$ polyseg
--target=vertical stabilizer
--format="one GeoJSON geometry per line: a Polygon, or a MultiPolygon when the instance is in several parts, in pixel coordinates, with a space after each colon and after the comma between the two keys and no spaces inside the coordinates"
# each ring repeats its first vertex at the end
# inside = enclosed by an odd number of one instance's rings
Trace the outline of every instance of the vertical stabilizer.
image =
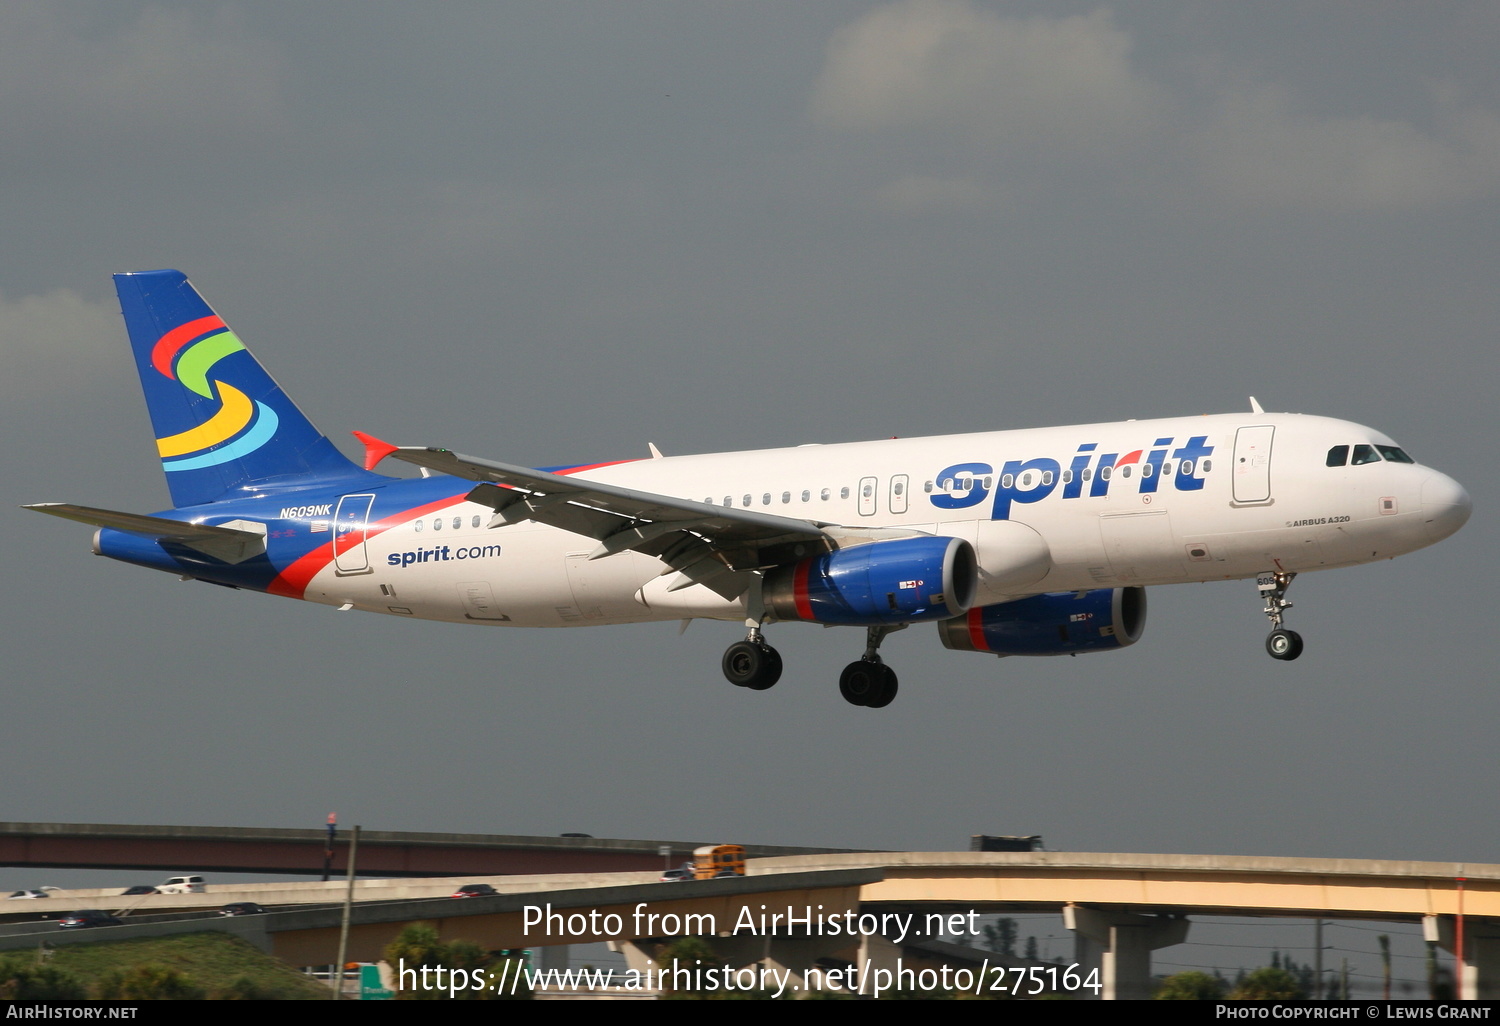
{"type": "Polygon", "coordinates": [[[374,477],[354,466],[308,420],[178,270],[116,274],[114,278],[173,503],[178,507],[199,505],[275,485],[300,486],[325,479],[374,477]]]}

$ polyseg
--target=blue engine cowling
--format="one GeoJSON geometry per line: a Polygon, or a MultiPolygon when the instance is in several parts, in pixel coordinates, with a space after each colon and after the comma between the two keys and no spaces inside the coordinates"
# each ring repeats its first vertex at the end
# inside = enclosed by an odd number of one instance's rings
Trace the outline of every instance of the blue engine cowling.
{"type": "Polygon", "coordinates": [[[819,555],[767,573],[762,589],[766,607],[777,620],[799,620],[826,624],[874,626],[947,619],[965,613],[972,603],[977,583],[977,563],[972,546],[960,538],[924,536],[876,541],[819,555]]]}
{"type": "Polygon", "coordinates": [[[1001,656],[1012,655],[1046,656],[1111,650],[1131,645],[1141,637],[1146,617],[1145,589],[1138,587],[1091,590],[1080,595],[1074,592],[1047,593],[1016,601],[969,609],[967,614],[938,624],[943,646],[953,650],[983,652],[1001,656]]]}

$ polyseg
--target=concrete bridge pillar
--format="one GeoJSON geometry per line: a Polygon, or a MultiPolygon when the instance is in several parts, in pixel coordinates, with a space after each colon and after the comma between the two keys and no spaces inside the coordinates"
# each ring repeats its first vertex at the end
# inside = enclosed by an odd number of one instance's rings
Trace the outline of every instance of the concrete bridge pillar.
{"type": "MultiPolygon", "coordinates": [[[[1463,964],[1458,967],[1458,998],[1462,1000],[1500,1000],[1500,921],[1475,917],[1464,917],[1463,964]]],[[[1444,950],[1457,955],[1456,915],[1428,915],[1423,917],[1424,939],[1437,944],[1444,950]]]]}
{"type": "MultiPolygon", "coordinates": [[[[1152,989],[1150,953],[1154,949],[1184,943],[1190,922],[1185,918],[1116,912],[1070,904],[1064,907],[1065,926],[1075,932],[1075,957],[1084,976],[1092,969],[1099,969],[1102,988],[1098,996],[1104,1000],[1131,999],[1150,999],[1152,989]]],[[[1090,992],[1084,991],[1079,996],[1088,997],[1090,992]]]]}

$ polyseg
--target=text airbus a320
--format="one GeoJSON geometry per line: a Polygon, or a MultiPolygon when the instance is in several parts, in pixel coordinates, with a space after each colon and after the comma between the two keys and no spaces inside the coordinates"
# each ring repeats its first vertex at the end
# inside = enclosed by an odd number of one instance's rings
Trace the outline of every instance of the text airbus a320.
{"type": "Polygon", "coordinates": [[[841,673],[840,692],[852,704],[879,709],[896,697],[897,677],[878,652],[885,636],[914,624],[932,623],[945,648],[1003,656],[1080,654],[1126,647],[1140,638],[1145,622],[1147,585],[1256,578],[1271,626],[1266,648],[1277,660],[1297,659],[1303,639],[1283,625],[1288,585],[1301,572],[1356,565],[1408,553],[1454,534],[1470,516],[1470,497],[1456,480],[1415,462],[1387,436],[1357,424],[1317,416],[1248,413],[669,457],[537,470],[431,448],[394,446],[356,432],[366,448],[366,467],[353,465],[297,408],[180,272],[167,270],[114,276],[174,507],[148,516],[57,502],[27,507],[96,526],[96,554],[202,581],[372,612],[457,623],[545,627],[701,619],[741,622],[747,633],[723,654],[723,674],[736,686],[762,691],[778,682],[783,662],[762,631],[767,624],[794,621],[864,628],[864,651],[841,673]],[[425,468],[421,479],[392,478],[372,469],[389,457],[425,468]]]}

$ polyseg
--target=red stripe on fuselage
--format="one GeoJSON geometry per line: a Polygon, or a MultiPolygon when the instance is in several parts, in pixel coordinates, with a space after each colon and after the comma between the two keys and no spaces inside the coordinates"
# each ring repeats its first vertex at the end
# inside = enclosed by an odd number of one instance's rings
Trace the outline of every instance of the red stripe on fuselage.
{"type": "MultiPolygon", "coordinates": [[[[331,563],[334,557],[333,540],[298,558],[279,574],[265,589],[268,594],[304,599],[306,590],[314,577],[331,563]]],[[[397,526],[466,501],[467,492],[393,514],[366,527],[365,540],[397,526]]]]}
{"type": "Polygon", "coordinates": [[[151,356],[153,367],[166,377],[175,379],[172,369],[172,363],[177,353],[189,343],[213,330],[227,327],[224,321],[216,315],[210,315],[181,325],[165,333],[154,345],[151,356]]]}

